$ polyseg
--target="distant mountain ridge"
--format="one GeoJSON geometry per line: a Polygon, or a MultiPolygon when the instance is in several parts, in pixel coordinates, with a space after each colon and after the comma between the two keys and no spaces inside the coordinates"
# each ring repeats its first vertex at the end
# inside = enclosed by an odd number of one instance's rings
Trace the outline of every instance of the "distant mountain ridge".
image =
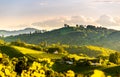
{"type": "Polygon", "coordinates": [[[0,30],[0,36],[6,36],[4,37],[8,36],[15,35],[23,34],[27,34],[31,32],[32,33],[36,31],[38,31],[38,29],[32,28],[26,28],[24,29],[11,31],[4,30],[0,30]]]}
{"type": "Polygon", "coordinates": [[[109,29],[102,27],[96,27],[92,25],[88,25],[84,27],[83,25],[78,26],[77,24],[76,27],[65,25],[64,27],[50,31],[45,32],[43,33],[39,33],[25,34],[14,36],[7,37],[6,36],[5,41],[11,42],[12,41],[16,41],[14,40],[20,39],[25,42],[29,43],[38,44],[42,42],[47,42],[49,44],[56,43],[60,42],[61,44],[76,45],[91,45],[103,47],[113,49],[119,51],[120,51],[120,31],[115,30],[111,29],[109,29]]]}

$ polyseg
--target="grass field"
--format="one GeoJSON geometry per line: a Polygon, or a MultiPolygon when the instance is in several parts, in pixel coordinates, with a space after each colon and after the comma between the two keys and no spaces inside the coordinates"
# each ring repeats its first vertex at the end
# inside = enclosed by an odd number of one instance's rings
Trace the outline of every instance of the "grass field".
{"type": "Polygon", "coordinates": [[[45,58],[56,59],[60,59],[65,55],[59,54],[52,54],[40,51],[30,49],[22,47],[15,46],[11,46],[14,48],[18,50],[22,53],[26,55],[27,57],[35,59],[36,58],[45,58]]]}
{"type": "Polygon", "coordinates": [[[45,52],[34,50],[22,47],[16,46],[11,46],[14,48],[20,51],[21,53],[26,54],[41,54],[45,52]]]}
{"type": "Polygon", "coordinates": [[[45,58],[56,59],[60,59],[65,55],[59,54],[51,54],[47,53],[44,53],[40,54],[27,54],[31,56],[31,57],[40,58],[45,58]]]}

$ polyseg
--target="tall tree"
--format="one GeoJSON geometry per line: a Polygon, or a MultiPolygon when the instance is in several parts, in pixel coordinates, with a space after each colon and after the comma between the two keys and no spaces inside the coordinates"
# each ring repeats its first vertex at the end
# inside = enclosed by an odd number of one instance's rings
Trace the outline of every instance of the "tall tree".
{"type": "Polygon", "coordinates": [[[120,62],[120,53],[119,52],[115,52],[115,53],[110,54],[109,59],[109,61],[115,63],[115,64],[119,64],[120,62]]]}

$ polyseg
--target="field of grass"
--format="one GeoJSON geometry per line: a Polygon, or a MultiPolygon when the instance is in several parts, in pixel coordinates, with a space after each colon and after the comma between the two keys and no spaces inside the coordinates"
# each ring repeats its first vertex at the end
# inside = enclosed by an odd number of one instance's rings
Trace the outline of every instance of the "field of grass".
{"type": "Polygon", "coordinates": [[[45,52],[34,50],[22,47],[16,46],[11,46],[14,48],[20,51],[21,53],[26,54],[41,54],[45,52]]]}
{"type": "Polygon", "coordinates": [[[44,53],[40,54],[27,54],[31,56],[31,57],[40,58],[45,58],[56,59],[60,59],[65,55],[59,54],[53,54],[47,53],[44,53]]]}
{"type": "Polygon", "coordinates": [[[16,46],[11,46],[14,48],[18,50],[22,53],[24,54],[28,57],[32,59],[33,57],[33,59],[38,58],[45,58],[56,59],[60,59],[65,55],[59,54],[52,54],[40,51],[30,49],[22,47],[16,46]]]}

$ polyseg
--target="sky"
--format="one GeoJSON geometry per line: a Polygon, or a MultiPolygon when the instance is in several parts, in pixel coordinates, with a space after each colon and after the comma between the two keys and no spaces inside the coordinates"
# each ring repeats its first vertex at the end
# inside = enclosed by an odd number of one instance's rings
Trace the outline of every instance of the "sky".
{"type": "Polygon", "coordinates": [[[23,29],[27,27],[35,28],[40,29],[44,29],[49,30],[58,28],[63,27],[64,24],[75,25],[75,24],[79,24],[88,25],[88,24],[92,25],[101,26],[114,29],[120,30],[120,9],[119,11],[120,5],[120,0],[0,0],[0,29],[3,30],[16,30],[23,29]]]}

